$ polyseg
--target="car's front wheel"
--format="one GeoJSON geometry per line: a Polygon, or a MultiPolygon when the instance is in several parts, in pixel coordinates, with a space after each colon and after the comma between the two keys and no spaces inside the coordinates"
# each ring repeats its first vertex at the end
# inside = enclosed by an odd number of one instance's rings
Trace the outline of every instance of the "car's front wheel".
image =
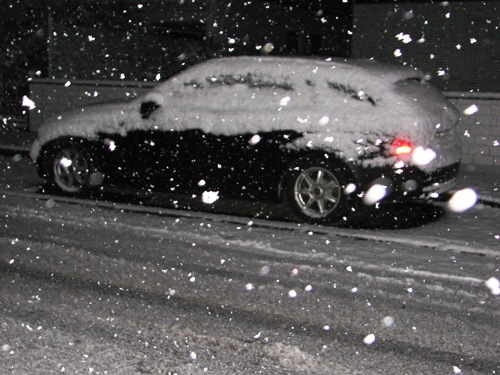
{"type": "Polygon", "coordinates": [[[347,185],[354,181],[349,181],[347,170],[344,166],[332,164],[328,164],[322,161],[318,161],[302,160],[292,165],[285,187],[285,196],[291,208],[300,219],[310,223],[333,223],[346,218],[350,211],[352,203],[349,199],[345,191],[347,185]]]}
{"type": "Polygon", "coordinates": [[[102,175],[96,171],[95,164],[90,152],[80,145],[76,145],[71,143],[66,144],[55,144],[45,151],[44,166],[50,190],[71,195],[77,195],[88,192],[92,188],[98,186],[102,181],[102,175]]]}

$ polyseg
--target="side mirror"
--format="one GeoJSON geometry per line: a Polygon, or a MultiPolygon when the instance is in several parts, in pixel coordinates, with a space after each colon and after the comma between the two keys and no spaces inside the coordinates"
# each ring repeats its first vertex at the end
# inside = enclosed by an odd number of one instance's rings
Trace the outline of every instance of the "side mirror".
{"type": "Polygon", "coordinates": [[[148,119],[153,112],[161,106],[157,103],[153,101],[148,101],[146,102],[141,103],[140,109],[140,113],[141,113],[143,119],[148,119]]]}

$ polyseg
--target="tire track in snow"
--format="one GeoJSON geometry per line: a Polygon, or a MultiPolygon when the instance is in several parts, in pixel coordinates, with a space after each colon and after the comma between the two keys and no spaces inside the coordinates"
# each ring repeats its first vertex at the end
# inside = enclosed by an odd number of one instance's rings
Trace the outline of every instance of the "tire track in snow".
{"type": "MultiPolygon", "coordinates": [[[[222,299],[191,293],[187,290],[166,299],[163,289],[154,288],[155,283],[149,283],[153,288],[145,288],[142,283],[133,282],[129,285],[125,285],[119,282],[106,282],[81,275],[75,277],[72,272],[68,274],[55,263],[52,272],[48,273],[43,269],[37,269],[38,265],[31,264],[27,262],[10,265],[3,264],[0,268],[4,277],[9,274],[17,274],[37,280],[63,285],[70,290],[74,289],[84,293],[86,291],[104,296],[104,301],[108,298],[131,298],[152,305],[161,310],[170,306],[179,311],[210,311],[208,315],[217,318],[230,317],[255,327],[254,332],[259,327],[266,327],[266,331],[279,331],[286,327],[297,327],[294,334],[299,341],[313,339],[328,342],[333,340],[337,343],[348,348],[356,348],[361,352],[366,352],[366,347],[361,343],[365,333],[365,327],[351,327],[337,324],[334,330],[325,330],[322,323],[309,316],[307,320],[302,317],[290,315],[281,315],[276,311],[266,311],[265,306],[257,306],[255,310],[236,304],[228,304],[222,299]]],[[[422,346],[415,342],[387,337],[378,345],[374,346],[372,350],[383,355],[387,353],[399,353],[399,355],[411,357],[412,360],[438,364],[438,366],[455,363],[461,363],[463,354],[443,349],[422,346]]],[[[494,369],[496,365],[495,361],[484,358],[477,357],[466,367],[470,370],[485,371],[494,369]]],[[[140,271],[145,265],[130,263],[128,266],[140,271]]],[[[75,255],[70,252],[61,256],[73,259],[75,255]]],[[[218,319],[214,323],[228,324],[218,319]]],[[[91,256],[88,260],[89,264],[94,264],[91,256]]],[[[125,281],[117,275],[116,281],[125,281]]],[[[109,258],[109,262],[116,261],[109,258]]],[[[4,245],[6,239],[2,239],[4,245]]],[[[100,273],[95,276],[104,274],[100,273]]]]}
{"type": "MultiPolygon", "coordinates": [[[[376,276],[382,274],[386,275],[386,279],[392,281],[404,288],[407,279],[419,280],[419,285],[424,288],[431,288],[434,283],[446,283],[453,284],[455,288],[460,285],[465,289],[482,287],[485,280],[475,277],[454,275],[449,273],[440,273],[423,270],[376,264],[358,259],[351,259],[347,261],[338,258],[329,252],[320,250],[316,251],[312,254],[306,250],[280,247],[261,241],[252,239],[242,239],[229,235],[214,234],[214,232],[202,233],[201,229],[197,231],[175,227],[154,228],[136,223],[132,224],[108,220],[106,225],[115,229],[120,232],[139,233],[150,238],[197,243],[207,243],[233,253],[238,253],[248,258],[258,256],[264,259],[269,259],[275,264],[277,260],[291,264],[295,263],[315,267],[319,265],[329,263],[336,271],[343,270],[347,267],[354,268],[359,273],[376,276]]],[[[5,212],[12,216],[24,217],[64,225],[72,223],[77,227],[83,219],[74,217],[72,213],[60,212],[58,217],[40,215],[36,210],[29,212],[19,212],[15,209],[6,207],[5,212]]],[[[84,219],[86,226],[93,226],[97,229],[102,226],[102,222],[90,218],[84,219]]],[[[329,277],[333,269],[324,268],[318,271],[329,277]]],[[[256,228],[264,228],[257,225],[256,228]]]]}
{"type": "Polygon", "coordinates": [[[500,252],[487,248],[477,248],[468,244],[464,246],[461,242],[448,239],[432,238],[421,239],[401,236],[401,233],[391,234],[365,230],[363,234],[358,230],[307,224],[266,220],[257,218],[243,217],[225,214],[215,214],[207,212],[202,212],[137,205],[87,199],[65,197],[49,195],[45,195],[38,193],[25,193],[6,191],[0,191],[0,195],[48,201],[96,207],[125,212],[148,214],[164,217],[198,219],[221,223],[233,224],[245,226],[250,223],[254,227],[264,228],[282,231],[296,231],[309,232],[321,235],[327,235],[340,238],[391,244],[398,244],[430,249],[445,252],[451,252],[463,254],[473,254],[488,257],[498,258],[500,252]]]}

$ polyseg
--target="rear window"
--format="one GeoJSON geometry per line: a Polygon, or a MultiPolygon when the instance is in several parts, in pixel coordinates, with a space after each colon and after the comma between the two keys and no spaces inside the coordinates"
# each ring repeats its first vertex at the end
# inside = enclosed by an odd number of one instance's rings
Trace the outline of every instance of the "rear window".
{"type": "Polygon", "coordinates": [[[293,87],[291,83],[284,77],[273,77],[266,75],[256,75],[249,73],[242,75],[238,74],[238,75],[227,74],[215,75],[205,78],[209,85],[225,85],[244,84],[250,87],[263,88],[277,88],[282,89],[286,91],[292,91],[293,87]]]}
{"type": "Polygon", "coordinates": [[[327,81],[328,87],[333,90],[335,90],[350,96],[355,99],[362,101],[365,101],[373,105],[376,105],[376,102],[374,98],[366,92],[364,90],[356,88],[348,84],[341,83],[339,82],[327,81]]]}
{"type": "Polygon", "coordinates": [[[405,85],[411,83],[413,83],[424,84],[428,82],[423,78],[419,77],[409,77],[411,78],[407,78],[397,81],[396,84],[399,85],[405,85]]]}

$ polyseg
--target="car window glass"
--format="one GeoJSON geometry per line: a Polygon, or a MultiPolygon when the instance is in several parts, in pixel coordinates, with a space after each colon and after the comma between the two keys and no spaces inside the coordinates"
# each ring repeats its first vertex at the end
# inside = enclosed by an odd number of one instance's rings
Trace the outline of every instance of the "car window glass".
{"type": "Polygon", "coordinates": [[[327,85],[329,89],[339,92],[356,100],[365,101],[370,104],[375,105],[376,101],[371,95],[363,90],[363,89],[351,86],[351,85],[336,81],[328,80],[327,85]]]}
{"type": "Polygon", "coordinates": [[[273,77],[269,75],[245,73],[247,74],[226,74],[212,75],[207,77],[206,80],[210,86],[230,85],[240,84],[248,86],[250,88],[272,88],[281,89],[287,91],[293,91],[293,86],[289,79],[286,77],[281,76],[273,77]]]}

